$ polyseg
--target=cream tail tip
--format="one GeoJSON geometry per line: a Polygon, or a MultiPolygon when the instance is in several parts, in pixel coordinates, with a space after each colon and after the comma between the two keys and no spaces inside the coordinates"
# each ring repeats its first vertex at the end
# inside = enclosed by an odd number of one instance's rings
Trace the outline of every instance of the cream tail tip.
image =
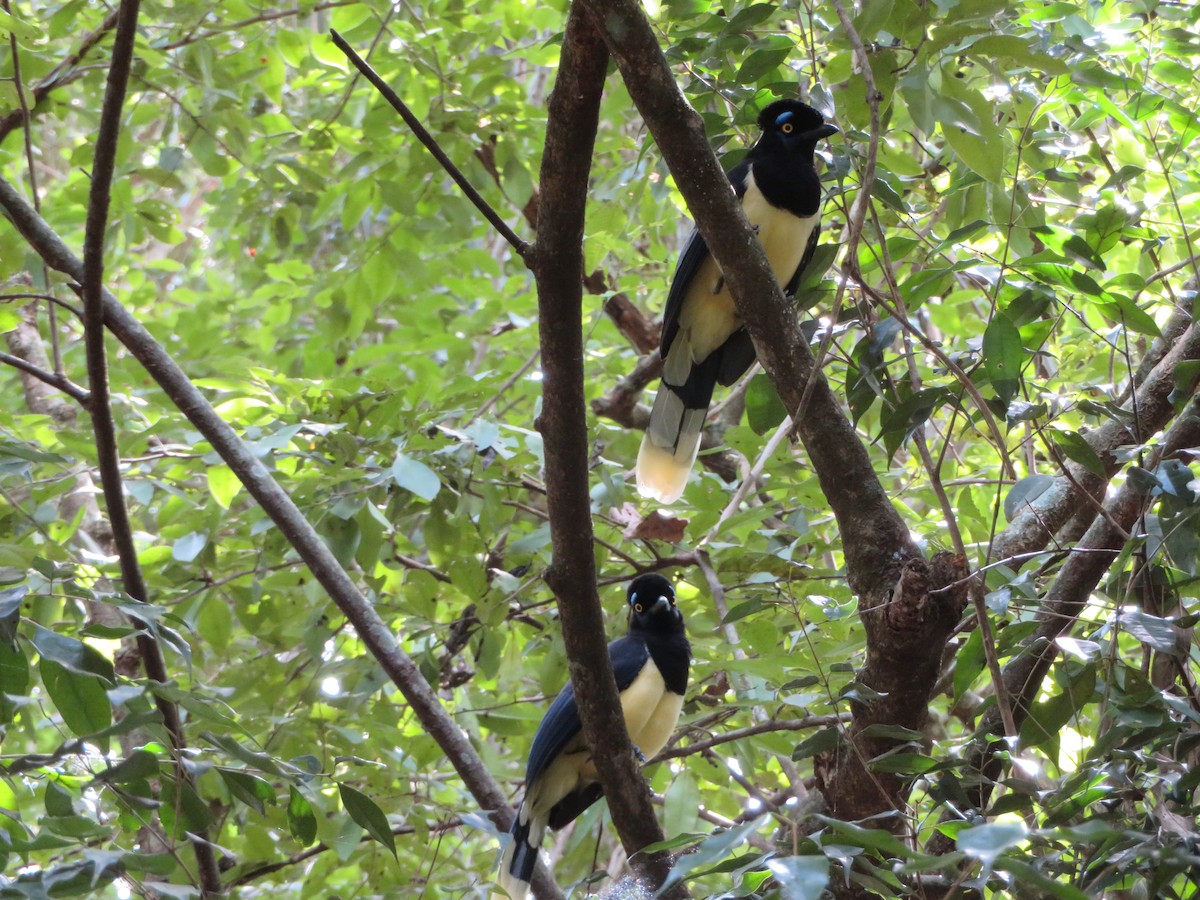
{"type": "Polygon", "coordinates": [[[666,504],[673,503],[680,498],[686,486],[692,468],[690,458],[686,464],[674,454],[653,445],[649,440],[644,440],[639,451],[636,469],[636,485],[641,496],[666,504]]]}

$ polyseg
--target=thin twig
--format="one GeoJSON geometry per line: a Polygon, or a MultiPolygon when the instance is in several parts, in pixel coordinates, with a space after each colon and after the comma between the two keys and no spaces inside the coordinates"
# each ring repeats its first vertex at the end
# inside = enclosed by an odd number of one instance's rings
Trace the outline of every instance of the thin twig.
{"type": "Polygon", "coordinates": [[[20,358],[4,352],[0,352],[0,363],[9,365],[63,392],[86,408],[90,405],[90,394],[85,388],[75,384],[65,377],[45,370],[20,358]]]}
{"type": "Polygon", "coordinates": [[[239,30],[251,25],[269,22],[288,17],[307,15],[334,8],[355,5],[359,0],[334,0],[334,2],[323,2],[307,8],[300,7],[271,10],[252,17],[233,22],[221,27],[197,34],[193,34],[162,45],[151,45],[159,52],[177,49],[201,41],[239,30]]]}
{"type": "Polygon", "coordinates": [[[37,293],[8,293],[4,294],[0,294],[0,302],[30,299],[42,300],[53,304],[63,308],[70,312],[78,318],[82,319],[82,310],[66,301],[49,294],[37,293]]]}
{"type": "Polygon", "coordinates": [[[337,31],[331,29],[330,33],[334,43],[360,72],[379,92],[404,120],[414,134],[443,167],[467,197],[522,258],[526,257],[532,246],[517,235],[471,184],[401,99],[373,68],[354,51],[337,31]]]}
{"type": "Polygon", "coordinates": [[[666,750],[657,755],[652,762],[657,762],[684,757],[703,752],[720,745],[767,733],[786,731],[798,731],[829,727],[850,722],[850,717],[846,713],[820,716],[811,716],[800,719],[773,720],[722,733],[711,738],[666,750]]]}

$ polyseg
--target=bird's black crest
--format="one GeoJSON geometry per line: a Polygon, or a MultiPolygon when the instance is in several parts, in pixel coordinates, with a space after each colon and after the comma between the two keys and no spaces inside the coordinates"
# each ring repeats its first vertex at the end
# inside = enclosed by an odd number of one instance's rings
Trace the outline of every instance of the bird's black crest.
{"type": "Polygon", "coordinates": [[[799,132],[807,132],[825,125],[825,119],[819,112],[801,101],[792,99],[785,99],[771,103],[759,113],[758,124],[763,131],[779,130],[785,123],[793,125],[799,132]]]}

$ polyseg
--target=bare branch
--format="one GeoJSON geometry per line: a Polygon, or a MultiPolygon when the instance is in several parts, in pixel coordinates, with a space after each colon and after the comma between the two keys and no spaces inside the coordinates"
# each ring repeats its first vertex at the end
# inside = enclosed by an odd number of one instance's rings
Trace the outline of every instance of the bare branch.
{"type": "Polygon", "coordinates": [[[786,731],[798,731],[830,727],[849,722],[849,717],[844,715],[827,715],[825,716],[812,716],[799,719],[773,720],[722,733],[711,738],[666,750],[657,755],[652,762],[658,762],[676,758],[680,758],[707,751],[717,746],[767,733],[786,731]]]}
{"type": "Polygon", "coordinates": [[[347,57],[358,70],[379,92],[404,120],[414,134],[442,166],[469,199],[496,230],[513,248],[518,255],[524,258],[530,252],[531,246],[516,234],[471,184],[440,147],[437,142],[390,86],[346,42],[338,32],[331,30],[331,36],[334,43],[347,57]]]}
{"type": "Polygon", "coordinates": [[[78,318],[82,319],[82,310],[69,303],[49,294],[35,293],[6,293],[0,295],[0,302],[31,299],[42,300],[56,305],[70,312],[78,318]]]}
{"type": "Polygon", "coordinates": [[[66,394],[86,408],[90,401],[90,396],[88,391],[63,376],[59,376],[54,373],[40,368],[8,353],[0,352],[0,363],[6,364],[13,367],[66,394]]]}
{"type": "MultiPolygon", "coordinates": [[[[138,559],[124,494],[115,425],[109,399],[103,297],[104,247],[111,188],[124,103],[135,42],[140,0],[121,0],[114,42],[95,147],[85,232],[82,286],[84,336],[90,395],[88,409],[91,415],[101,482],[125,592],[141,603],[149,602],[149,594],[138,559]]],[[[199,871],[202,897],[217,896],[223,892],[215,855],[206,830],[199,829],[191,841],[199,871]]],[[[146,674],[152,680],[164,685],[169,679],[163,655],[153,630],[142,620],[134,619],[138,632],[136,640],[146,674]]],[[[156,695],[156,703],[171,739],[178,778],[191,781],[191,776],[183,766],[180,755],[187,744],[176,704],[156,695]]]]}

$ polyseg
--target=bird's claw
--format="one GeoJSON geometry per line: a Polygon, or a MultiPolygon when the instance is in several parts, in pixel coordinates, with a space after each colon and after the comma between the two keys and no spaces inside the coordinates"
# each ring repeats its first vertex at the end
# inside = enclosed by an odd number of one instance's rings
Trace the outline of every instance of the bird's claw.
{"type": "Polygon", "coordinates": [[[636,758],[640,764],[645,765],[647,761],[646,757],[637,745],[633,745],[633,751],[636,758]]]}

